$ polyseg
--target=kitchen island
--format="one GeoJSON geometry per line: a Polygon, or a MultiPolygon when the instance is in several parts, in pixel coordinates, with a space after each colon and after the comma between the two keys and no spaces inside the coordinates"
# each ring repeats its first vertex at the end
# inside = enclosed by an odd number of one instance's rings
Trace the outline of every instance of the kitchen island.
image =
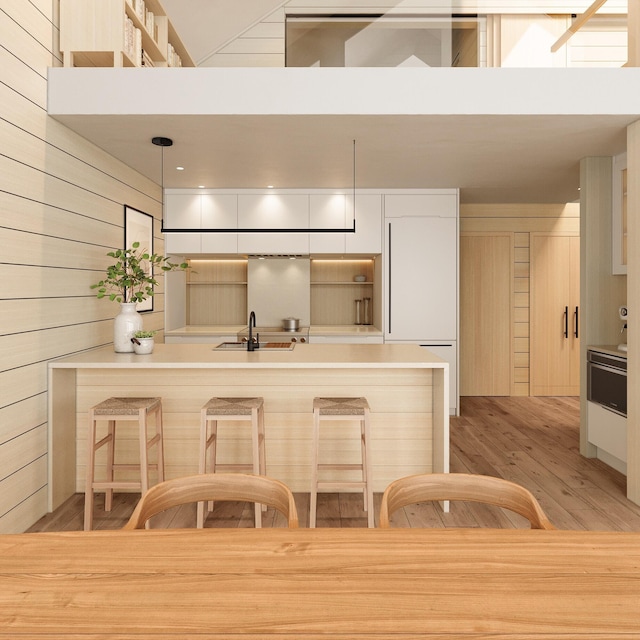
{"type": "MultiPolygon", "coordinates": [[[[341,344],[298,344],[290,351],[263,349],[253,352],[216,349],[204,344],[157,344],[152,355],[116,354],[111,346],[85,352],[49,363],[49,507],[52,511],[75,492],[84,490],[85,438],[89,407],[111,396],[159,396],[163,400],[166,471],[167,478],[197,473],[201,406],[212,396],[264,396],[265,406],[267,474],[288,484],[293,491],[308,491],[310,482],[312,419],[312,401],[315,396],[367,396],[371,408],[374,491],[380,492],[397,477],[416,473],[449,472],[448,363],[415,345],[341,344]]],[[[352,422],[334,421],[324,431],[321,454],[340,462],[351,462],[360,455],[359,427],[352,422]]],[[[221,425],[219,462],[251,460],[249,429],[236,426],[232,433],[221,425]]],[[[125,424],[119,427],[117,454],[121,461],[134,462],[137,457],[137,432],[125,424]]],[[[104,473],[104,459],[97,458],[97,475],[104,473]]]]}

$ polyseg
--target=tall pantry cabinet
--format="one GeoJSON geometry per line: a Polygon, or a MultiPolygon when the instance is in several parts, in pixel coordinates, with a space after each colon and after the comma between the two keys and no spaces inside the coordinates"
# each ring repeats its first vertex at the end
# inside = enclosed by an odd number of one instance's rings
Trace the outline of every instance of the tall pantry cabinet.
{"type": "Polygon", "coordinates": [[[534,396],[576,396],[580,394],[580,307],[579,292],[580,237],[542,233],[531,233],[531,335],[530,394],[534,396]]]}
{"type": "Polygon", "coordinates": [[[384,195],[385,231],[385,343],[410,342],[423,346],[450,363],[450,412],[457,413],[459,407],[457,378],[458,304],[458,190],[451,189],[389,194],[384,195]]]}

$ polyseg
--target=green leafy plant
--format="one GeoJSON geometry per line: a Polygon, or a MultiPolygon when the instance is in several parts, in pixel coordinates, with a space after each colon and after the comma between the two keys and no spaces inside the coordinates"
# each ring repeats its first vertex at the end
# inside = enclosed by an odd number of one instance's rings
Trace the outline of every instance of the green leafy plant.
{"type": "Polygon", "coordinates": [[[132,337],[140,339],[143,338],[153,338],[155,334],[155,331],[151,331],[139,330],[134,333],[132,337]]]}
{"type": "Polygon", "coordinates": [[[120,303],[139,303],[154,295],[153,289],[158,283],[153,276],[155,268],[165,272],[180,270],[185,270],[189,267],[188,263],[173,263],[166,257],[155,254],[150,254],[140,248],[140,242],[134,242],[131,248],[113,251],[106,254],[117,261],[106,269],[106,277],[90,287],[97,290],[96,295],[98,299],[107,297],[112,301],[116,301],[120,303]]]}

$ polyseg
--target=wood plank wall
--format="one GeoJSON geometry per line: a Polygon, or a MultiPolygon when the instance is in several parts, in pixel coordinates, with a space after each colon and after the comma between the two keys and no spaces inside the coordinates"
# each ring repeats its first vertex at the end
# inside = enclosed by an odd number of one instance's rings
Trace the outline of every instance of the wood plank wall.
{"type": "MultiPolygon", "coordinates": [[[[112,319],[119,309],[116,304],[96,299],[89,288],[110,262],[105,253],[124,244],[123,220],[125,203],[155,216],[155,249],[162,253],[164,246],[160,231],[161,187],[136,173],[46,115],[47,67],[62,65],[58,47],[58,0],[0,0],[0,246],[0,482],[0,533],[22,532],[47,511],[47,360],[112,342],[112,319]]],[[[153,313],[144,316],[145,327],[163,330],[164,295],[159,290],[153,313]]]]}
{"type": "MultiPolygon", "coordinates": [[[[580,212],[578,203],[562,204],[500,204],[496,205],[474,204],[463,204],[460,208],[460,234],[470,233],[492,235],[510,232],[513,238],[514,273],[513,284],[513,298],[514,302],[512,336],[513,350],[510,361],[506,366],[512,366],[511,375],[511,396],[529,396],[530,337],[529,326],[530,296],[530,232],[541,231],[579,235],[580,212]]],[[[460,315],[473,314],[472,310],[466,310],[461,302],[460,315]]],[[[466,391],[461,389],[462,395],[466,391]]]]}

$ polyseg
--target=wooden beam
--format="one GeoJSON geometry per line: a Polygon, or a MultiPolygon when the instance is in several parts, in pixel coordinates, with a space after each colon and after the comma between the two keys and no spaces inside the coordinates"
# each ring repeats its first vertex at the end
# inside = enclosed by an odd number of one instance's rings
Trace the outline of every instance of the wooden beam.
{"type": "Polygon", "coordinates": [[[596,0],[581,16],[577,17],[573,24],[568,29],[551,47],[551,52],[554,53],[570,39],[574,33],[575,33],[590,19],[607,0],[596,0]]]}

